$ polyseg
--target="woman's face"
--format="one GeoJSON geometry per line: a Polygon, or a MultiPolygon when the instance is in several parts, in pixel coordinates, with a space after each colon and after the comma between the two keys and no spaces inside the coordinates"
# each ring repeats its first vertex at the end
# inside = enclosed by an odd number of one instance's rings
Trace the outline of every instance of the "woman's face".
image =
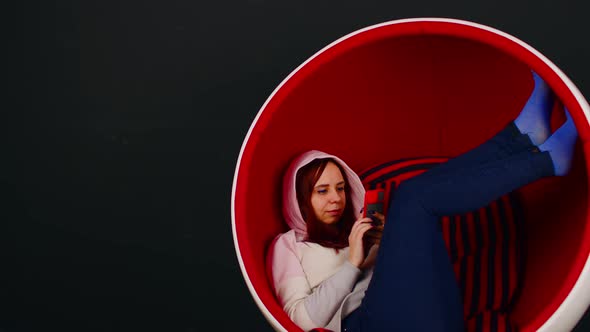
{"type": "Polygon", "coordinates": [[[345,184],[343,176],[336,164],[329,162],[318,180],[315,185],[311,197],[311,204],[317,219],[322,222],[328,224],[333,224],[340,220],[343,213],[346,202],[345,188],[345,184]]]}

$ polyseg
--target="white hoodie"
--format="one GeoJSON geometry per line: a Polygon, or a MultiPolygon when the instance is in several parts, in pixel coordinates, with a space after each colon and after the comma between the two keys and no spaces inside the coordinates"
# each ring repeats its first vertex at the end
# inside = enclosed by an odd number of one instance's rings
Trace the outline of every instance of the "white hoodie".
{"type": "Polygon", "coordinates": [[[283,215],[291,230],[276,237],[270,246],[268,258],[275,293],[282,307],[292,320],[303,329],[307,331],[317,327],[321,327],[340,332],[341,320],[359,306],[372,275],[372,270],[362,271],[348,262],[348,247],[338,251],[305,241],[307,234],[306,224],[301,215],[296,195],[296,174],[299,169],[315,159],[326,158],[333,158],[344,168],[350,189],[351,202],[346,204],[353,204],[354,211],[361,211],[365,190],[357,174],[338,158],[320,151],[313,150],[302,154],[292,161],[283,179],[283,215]]]}

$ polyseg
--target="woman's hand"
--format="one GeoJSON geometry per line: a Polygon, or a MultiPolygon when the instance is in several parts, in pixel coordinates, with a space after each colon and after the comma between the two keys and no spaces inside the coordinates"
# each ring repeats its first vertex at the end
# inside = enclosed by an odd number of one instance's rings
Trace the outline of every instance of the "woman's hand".
{"type": "Polygon", "coordinates": [[[370,247],[369,252],[366,258],[362,264],[361,263],[360,269],[364,270],[373,266],[374,266],[376,259],[379,247],[379,246],[380,245],[376,244],[370,247]]]}
{"type": "Polygon", "coordinates": [[[365,246],[367,250],[374,244],[380,244],[381,239],[385,221],[385,216],[379,212],[375,212],[371,215],[381,222],[378,225],[374,225],[370,230],[366,232],[365,237],[365,246]]]}
{"type": "Polygon", "coordinates": [[[365,254],[364,249],[363,238],[365,234],[369,229],[373,228],[371,219],[367,217],[368,218],[360,218],[354,223],[348,238],[349,244],[349,259],[350,263],[359,268],[365,259],[365,254]]]}

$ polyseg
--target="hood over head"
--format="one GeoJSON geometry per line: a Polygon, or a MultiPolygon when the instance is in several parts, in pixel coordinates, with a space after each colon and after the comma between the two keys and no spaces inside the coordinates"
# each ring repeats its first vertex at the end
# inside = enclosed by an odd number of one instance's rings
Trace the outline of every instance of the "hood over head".
{"type": "Polygon", "coordinates": [[[354,211],[359,212],[363,206],[365,190],[359,177],[346,163],[337,157],[317,150],[311,150],[300,155],[292,161],[283,178],[283,215],[290,228],[295,232],[297,241],[303,241],[307,236],[307,229],[306,224],[302,216],[297,199],[296,190],[296,179],[297,171],[302,167],[306,165],[315,159],[332,158],[338,162],[342,166],[345,171],[351,193],[350,192],[351,201],[346,204],[353,204],[354,211]]]}

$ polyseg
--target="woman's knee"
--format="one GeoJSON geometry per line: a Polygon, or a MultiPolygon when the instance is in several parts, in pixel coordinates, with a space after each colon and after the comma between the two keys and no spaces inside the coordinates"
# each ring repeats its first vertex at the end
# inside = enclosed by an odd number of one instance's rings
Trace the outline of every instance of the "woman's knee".
{"type": "Polygon", "coordinates": [[[399,211],[412,212],[412,213],[425,212],[429,213],[427,206],[424,202],[425,188],[425,184],[422,179],[412,178],[401,183],[396,189],[393,195],[391,195],[389,206],[399,211]]]}
{"type": "Polygon", "coordinates": [[[394,200],[410,201],[414,200],[420,197],[420,194],[423,190],[423,185],[421,180],[417,178],[411,178],[401,183],[396,189],[395,193],[392,198],[396,199],[394,200]]]}

